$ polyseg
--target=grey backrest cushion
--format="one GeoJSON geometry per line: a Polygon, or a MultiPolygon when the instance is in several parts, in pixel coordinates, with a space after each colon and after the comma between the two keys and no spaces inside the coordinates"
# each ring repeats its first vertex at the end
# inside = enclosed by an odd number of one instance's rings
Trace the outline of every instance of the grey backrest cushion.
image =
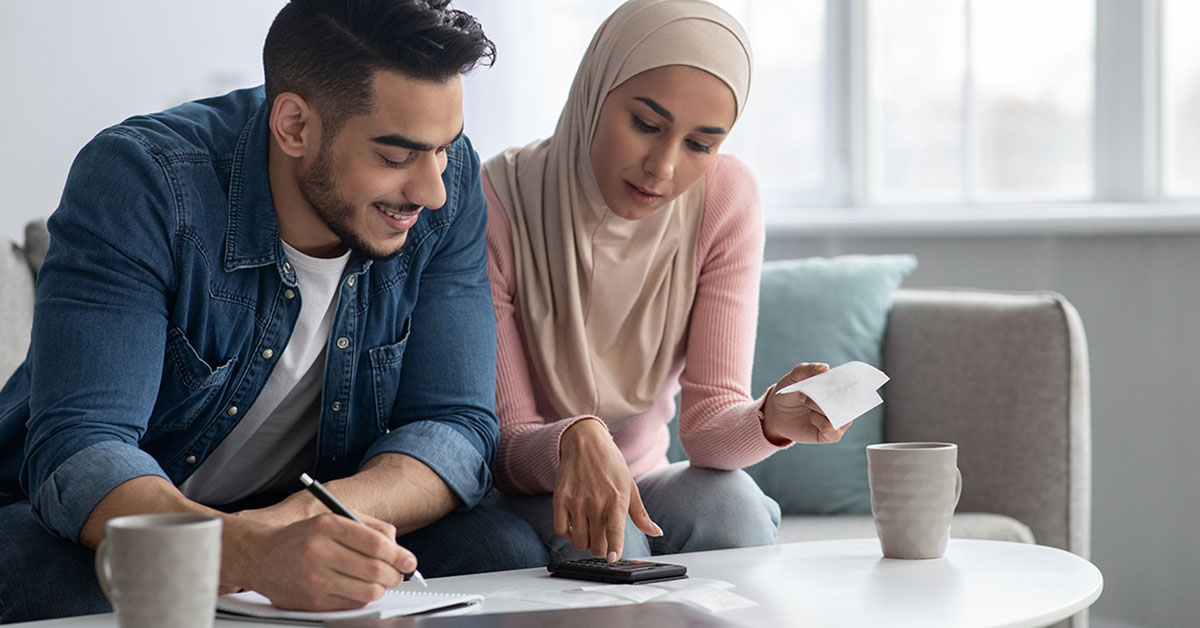
{"type": "Polygon", "coordinates": [[[901,291],[896,294],[884,347],[884,368],[892,378],[887,387],[887,419],[884,432],[888,441],[948,441],[958,443],[963,486],[959,512],[982,511],[1009,515],[1031,526],[1038,543],[1064,548],[1087,557],[1090,531],[1090,418],[1087,349],[1078,312],[1056,293],[994,293],[965,290],[961,291],[901,291]]]}

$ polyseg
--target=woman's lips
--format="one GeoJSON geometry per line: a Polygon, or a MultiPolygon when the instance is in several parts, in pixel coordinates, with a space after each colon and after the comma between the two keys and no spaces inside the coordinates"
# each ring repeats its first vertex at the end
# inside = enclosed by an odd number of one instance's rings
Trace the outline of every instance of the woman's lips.
{"type": "Polygon", "coordinates": [[[658,201],[663,196],[635,185],[625,180],[624,183],[627,195],[636,203],[642,205],[650,205],[658,201]]]}

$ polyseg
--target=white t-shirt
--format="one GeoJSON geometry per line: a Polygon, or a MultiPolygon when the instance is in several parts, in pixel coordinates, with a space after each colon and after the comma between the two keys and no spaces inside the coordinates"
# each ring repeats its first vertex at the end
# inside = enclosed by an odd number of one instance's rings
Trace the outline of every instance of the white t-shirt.
{"type": "MultiPolygon", "coordinates": [[[[296,273],[301,301],[300,313],[290,340],[284,350],[272,349],[276,363],[260,394],[243,418],[218,447],[180,487],[184,495],[195,501],[209,505],[226,504],[274,487],[295,483],[297,488],[300,473],[310,468],[316,456],[316,437],[320,414],[326,352],[340,284],[350,253],[331,259],[316,258],[304,254],[284,242],[283,248],[296,273]]],[[[261,353],[254,359],[267,359],[261,353]]]]}

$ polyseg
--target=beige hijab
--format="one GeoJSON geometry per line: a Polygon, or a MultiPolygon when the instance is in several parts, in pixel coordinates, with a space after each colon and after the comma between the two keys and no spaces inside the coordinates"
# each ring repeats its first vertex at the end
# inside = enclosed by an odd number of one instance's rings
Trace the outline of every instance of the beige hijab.
{"type": "Polygon", "coordinates": [[[521,148],[511,148],[484,165],[512,226],[518,305],[531,361],[554,409],[566,416],[586,414],[602,417],[613,431],[629,423],[653,404],[673,365],[685,333],[696,288],[697,241],[704,208],[704,179],[649,217],[632,222],[611,213],[603,201],[590,164],[590,144],[605,96],[613,89],[638,73],[665,65],[686,65],[705,70],[725,82],[735,94],[738,116],[743,109],[750,82],[751,56],[748,38],[735,19],[705,0],[629,0],[600,26],[582,60],[553,136],[521,148]]]}

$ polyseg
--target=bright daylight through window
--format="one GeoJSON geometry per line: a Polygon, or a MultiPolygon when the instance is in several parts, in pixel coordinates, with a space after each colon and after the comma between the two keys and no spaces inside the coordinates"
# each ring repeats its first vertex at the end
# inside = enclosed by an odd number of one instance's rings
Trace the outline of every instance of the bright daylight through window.
{"type": "MultiPolygon", "coordinates": [[[[1140,202],[1200,197],[1200,42],[1190,30],[1200,19],[1200,3],[1189,0],[1126,3],[1118,0],[714,0],[745,24],[755,48],[753,90],[745,115],[723,149],[745,159],[757,174],[767,208],[803,211],[807,207],[878,206],[901,212],[906,205],[964,207],[1026,203],[1140,202]],[[1136,183],[1114,191],[1113,171],[1136,183]]],[[[481,16],[502,52],[494,70],[468,78],[467,126],[484,157],[551,133],[588,37],[620,0],[563,0],[535,5],[521,0],[459,0],[458,5],[481,16]]]]}

